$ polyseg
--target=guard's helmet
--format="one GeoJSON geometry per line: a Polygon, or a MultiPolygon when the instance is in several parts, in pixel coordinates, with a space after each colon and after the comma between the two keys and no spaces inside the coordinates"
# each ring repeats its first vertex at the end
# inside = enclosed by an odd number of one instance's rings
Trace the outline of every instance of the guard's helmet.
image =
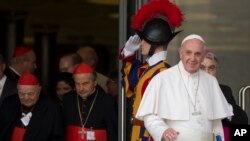
{"type": "Polygon", "coordinates": [[[141,7],[133,18],[132,27],[137,33],[141,39],[143,39],[153,46],[155,47],[168,44],[180,31],[176,32],[174,31],[176,27],[180,26],[183,20],[183,16],[180,10],[176,5],[172,3],[167,0],[153,0],[148,3],[144,5],[141,7]]]}
{"type": "Polygon", "coordinates": [[[170,26],[165,20],[158,18],[154,18],[154,19],[146,23],[144,27],[142,32],[138,31],[137,33],[138,33],[141,39],[143,39],[149,43],[149,44],[157,46],[159,45],[163,45],[168,43],[173,39],[175,35],[179,33],[180,32],[173,32],[173,30],[170,26]]]}

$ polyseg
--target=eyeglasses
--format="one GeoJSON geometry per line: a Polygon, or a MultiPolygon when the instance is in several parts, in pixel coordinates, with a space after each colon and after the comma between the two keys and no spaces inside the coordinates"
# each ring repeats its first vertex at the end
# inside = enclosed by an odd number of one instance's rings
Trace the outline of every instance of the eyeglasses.
{"type": "Polygon", "coordinates": [[[211,72],[216,70],[216,66],[214,65],[209,66],[201,65],[200,68],[201,69],[208,72],[211,72]]]}

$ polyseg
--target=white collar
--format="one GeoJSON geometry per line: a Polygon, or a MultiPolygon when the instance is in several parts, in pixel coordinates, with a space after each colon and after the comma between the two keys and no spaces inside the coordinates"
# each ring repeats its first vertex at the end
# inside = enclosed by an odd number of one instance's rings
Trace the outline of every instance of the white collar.
{"type": "Polygon", "coordinates": [[[160,61],[165,60],[167,56],[167,51],[163,51],[156,53],[151,56],[151,57],[146,60],[149,65],[150,66],[154,65],[160,61]]]}
{"type": "Polygon", "coordinates": [[[13,67],[9,66],[10,69],[18,75],[21,76],[21,74],[16,71],[13,67]]]}
{"type": "Polygon", "coordinates": [[[0,88],[2,89],[4,85],[4,83],[5,83],[7,78],[5,74],[0,80],[0,88]]]}

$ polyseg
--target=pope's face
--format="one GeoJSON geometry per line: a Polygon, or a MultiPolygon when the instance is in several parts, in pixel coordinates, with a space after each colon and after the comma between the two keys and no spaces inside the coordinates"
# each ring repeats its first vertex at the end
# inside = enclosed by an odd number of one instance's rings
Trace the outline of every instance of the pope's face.
{"type": "Polygon", "coordinates": [[[94,78],[93,74],[91,73],[82,73],[80,74],[74,74],[73,79],[74,77],[76,91],[78,95],[85,99],[86,98],[91,94],[92,94],[95,89],[96,85],[97,85],[97,81],[94,78]]]}
{"type": "Polygon", "coordinates": [[[27,107],[33,107],[31,106],[35,105],[39,98],[41,87],[38,85],[19,85],[17,86],[18,92],[18,94],[21,104],[27,107]]]}
{"type": "Polygon", "coordinates": [[[204,57],[205,50],[204,43],[201,41],[197,39],[192,39],[185,41],[183,45],[179,50],[179,52],[180,58],[183,64],[186,71],[190,73],[194,73],[198,71],[200,67],[200,65],[204,57]]]}

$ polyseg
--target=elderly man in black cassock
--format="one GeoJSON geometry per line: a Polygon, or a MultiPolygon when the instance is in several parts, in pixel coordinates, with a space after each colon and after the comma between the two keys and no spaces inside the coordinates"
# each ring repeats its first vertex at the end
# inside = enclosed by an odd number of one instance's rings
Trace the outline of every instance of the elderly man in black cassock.
{"type": "Polygon", "coordinates": [[[81,63],[75,69],[73,74],[73,78],[75,82],[75,89],[77,90],[70,93],[64,95],[63,100],[63,110],[65,115],[66,125],[66,141],[71,141],[75,140],[80,141],[85,141],[89,140],[94,141],[117,141],[118,139],[117,132],[118,134],[118,118],[116,105],[114,100],[111,95],[106,94],[97,84],[96,77],[96,73],[90,65],[81,63]]]}
{"type": "Polygon", "coordinates": [[[56,102],[44,97],[44,96],[40,95],[41,87],[36,76],[30,73],[24,73],[19,79],[17,85],[18,95],[13,95],[8,97],[4,100],[0,109],[0,141],[64,141],[64,131],[63,124],[62,115],[59,104],[56,102]]]}

